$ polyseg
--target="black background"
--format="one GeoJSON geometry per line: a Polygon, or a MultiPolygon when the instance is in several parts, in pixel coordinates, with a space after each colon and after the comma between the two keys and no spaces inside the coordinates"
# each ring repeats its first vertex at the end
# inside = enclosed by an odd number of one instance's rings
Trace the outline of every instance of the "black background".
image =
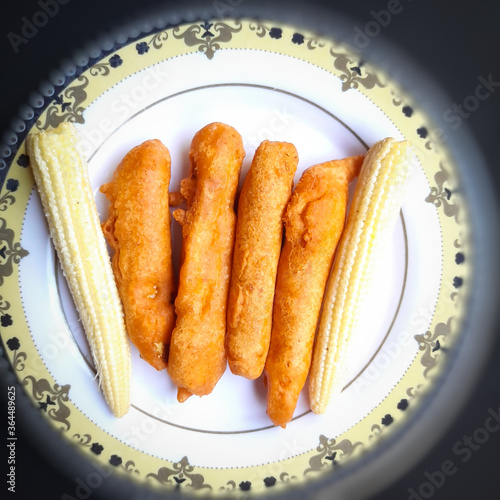
{"type": "MultiPolygon", "coordinates": [[[[463,102],[464,98],[473,93],[478,77],[492,75],[493,81],[500,81],[500,1],[407,0],[405,10],[384,29],[384,36],[418,61],[448,92],[450,104],[463,102]]],[[[74,0],[60,6],[59,12],[26,44],[21,44],[16,54],[7,36],[9,32],[20,34],[23,15],[29,18],[41,9],[36,0],[4,3],[0,24],[0,131],[7,130],[12,119],[29,95],[61,60],[84,46],[86,41],[96,39],[102,32],[146,14],[150,6],[181,7],[181,2],[74,0]]],[[[489,407],[497,411],[500,406],[500,348],[497,342],[485,367],[483,376],[466,407],[449,430],[436,445],[433,451],[389,489],[381,493],[376,499],[408,499],[411,486],[416,490],[426,479],[423,473],[438,470],[445,459],[456,459],[451,449],[456,442],[484,424],[489,407]]],[[[0,480],[1,498],[19,498],[60,499],[64,494],[75,495],[75,478],[64,477],[37,444],[27,422],[18,414],[17,471],[16,494],[9,494],[4,479],[0,480]]],[[[500,432],[496,432],[465,464],[460,464],[459,472],[448,478],[444,486],[436,490],[432,499],[468,498],[495,499],[500,498],[500,432]]],[[[466,121],[487,160],[492,180],[498,188],[498,145],[500,141],[500,87],[466,121]]],[[[350,15],[360,27],[372,19],[370,12],[387,8],[387,0],[348,2],[310,2],[271,2],[284,8],[301,8],[306,16],[309,5],[315,4],[350,15]]],[[[3,451],[0,455],[0,477],[5,478],[7,465],[3,463],[3,451]]],[[[4,433],[4,417],[0,415],[0,427],[4,433]]],[[[98,488],[90,498],[100,498],[98,488]]]]}

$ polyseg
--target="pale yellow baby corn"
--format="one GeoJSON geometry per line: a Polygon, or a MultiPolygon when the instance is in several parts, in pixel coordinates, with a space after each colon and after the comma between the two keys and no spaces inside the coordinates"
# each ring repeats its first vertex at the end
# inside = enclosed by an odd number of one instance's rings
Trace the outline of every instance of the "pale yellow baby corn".
{"type": "Polygon", "coordinates": [[[373,145],[367,153],[360,174],[345,228],[339,244],[338,251],[327,285],[314,348],[309,383],[309,395],[311,408],[314,413],[324,413],[331,399],[339,395],[344,385],[348,356],[347,350],[350,338],[356,328],[356,324],[363,305],[363,299],[372,283],[372,274],[381,251],[395,225],[412,168],[408,141],[398,142],[391,138],[386,138],[373,145]]]}
{"type": "Polygon", "coordinates": [[[109,407],[116,416],[123,416],[128,410],[130,402],[131,368],[131,354],[121,306],[89,179],[86,161],[78,150],[78,132],[71,123],[62,123],[57,128],[27,136],[27,149],[35,180],[50,230],[50,234],[84,328],[99,378],[99,383],[109,407]]]}

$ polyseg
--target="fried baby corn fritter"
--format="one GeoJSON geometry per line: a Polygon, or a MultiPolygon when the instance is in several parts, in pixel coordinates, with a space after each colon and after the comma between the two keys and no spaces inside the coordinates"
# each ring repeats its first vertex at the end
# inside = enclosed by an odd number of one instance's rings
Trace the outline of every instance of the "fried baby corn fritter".
{"type": "Polygon", "coordinates": [[[312,166],[304,172],[287,206],[284,218],[286,240],[279,260],[270,347],[264,370],[268,392],[267,401],[267,413],[274,424],[284,428],[293,416],[300,393],[306,381],[311,361],[315,333],[326,283],[339,239],[344,227],[348,197],[348,184],[358,175],[364,156],[357,156],[312,166]]]}
{"type": "Polygon", "coordinates": [[[226,348],[229,366],[233,373],[252,380],[258,378],[263,370],[268,351],[271,333],[272,313],[277,269],[282,243],[283,224],[282,220],[284,211],[292,193],[293,181],[298,161],[297,149],[290,143],[264,141],[257,149],[239,196],[237,224],[228,305],[226,348]]]}
{"type": "Polygon", "coordinates": [[[236,221],[234,205],[241,167],[245,153],[241,136],[233,127],[220,123],[213,123],[206,126],[195,135],[191,144],[190,153],[191,168],[189,177],[181,181],[181,193],[187,204],[187,210],[177,208],[172,215],[182,226],[182,243],[179,288],[175,304],[177,318],[171,341],[168,365],[168,373],[178,388],[178,401],[183,402],[192,394],[202,396],[210,393],[226,369],[225,341],[226,325],[226,312],[236,221]]]}
{"type": "Polygon", "coordinates": [[[100,188],[110,202],[108,219],[102,224],[103,232],[113,252],[112,265],[124,311],[128,335],[144,360],[159,371],[166,368],[168,347],[175,320],[174,306],[175,282],[173,271],[170,227],[171,219],[168,196],[171,160],[169,150],[157,139],[147,141],[133,148],[123,159],[115,170],[112,180],[100,188]]]}

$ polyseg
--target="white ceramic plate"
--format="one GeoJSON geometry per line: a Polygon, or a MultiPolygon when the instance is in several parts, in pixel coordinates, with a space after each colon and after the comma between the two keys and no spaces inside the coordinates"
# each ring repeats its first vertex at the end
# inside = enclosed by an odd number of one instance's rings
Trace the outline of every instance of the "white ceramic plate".
{"type": "MultiPolygon", "coordinates": [[[[142,361],[133,347],[132,410],[122,419],[113,418],[100,392],[86,341],[52,246],[22,143],[7,172],[0,197],[1,283],[1,335],[14,370],[33,403],[66,440],[76,443],[88,459],[154,487],[211,493],[278,491],[330,473],[339,465],[358,460],[401,427],[442,373],[447,353],[460,334],[470,269],[468,251],[467,206],[455,189],[459,180],[447,151],[433,139],[432,125],[416,104],[379,70],[361,61],[346,47],[291,26],[247,20],[231,20],[186,24],[132,41],[78,72],[43,110],[33,128],[42,129],[66,120],[77,123],[88,160],[91,180],[102,219],[107,215],[107,202],[97,189],[109,179],[120,160],[133,146],[155,137],[169,147],[172,158],[172,191],[189,170],[187,152],[193,135],[208,122],[219,121],[232,125],[242,134],[247,155],[242,169],[241,184],[258,144],[265,139],[294,142],[300,158],[296,182],[305,168],[324,161],[364,153],[374,142],[388,136],[411,141],[417,154],[416,167],[393,237],[380,261],[354,343],[355,356],[349,369],[349,381],[336,405],[321,417],[309,411],[306,391],[301,395],[293,421],[284,429],[273,427],[266,414],[265,390],[261,380],[251,382],[233,375],[228,369],[211,395],[178,404],[175,389],[166,372],[158,372],[142,361]]],[[[172,227],[176,263],[179,255],[180,229],[175,221],[172,227]]]]}

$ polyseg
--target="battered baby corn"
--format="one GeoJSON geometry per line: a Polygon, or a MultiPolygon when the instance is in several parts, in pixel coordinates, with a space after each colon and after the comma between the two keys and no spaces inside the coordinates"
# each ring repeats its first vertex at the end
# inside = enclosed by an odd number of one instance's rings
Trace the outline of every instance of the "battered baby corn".
{"type": "Polygon", "coordinates": [[[249,379],[257,379],[263,370],[269,347],[271,332],[273,303],[278,263],[282,243],[283,221],[283,213],[291,195],[294,175],[297,167],[298,159],[296,148],[290,143],[264,141],[257,149],[239,197],[237,224],[228,305],[226,348],[229,366],[233,373],[249,379]]]}
{"type": "Polygon", "coordinates": [[[178,388],[178,399],[181,403],[192,394],[200,396],[209,394],[225,371],[226,359],[224,342],[226,330],[226,312],[236,220],[234,205],[242,162],[245,154],[241,137],[235,129],[222,123],[212,123],[197,132],[193,139],[189,153],[191,164],[190,176],[181,181],[181,193],[187,204],[187,210],[178,209],[173,212],[174,217],[182,226],[183,236],[179,288],[175,304],[177,318],[171,341],[168,365],[168,373],[178,388]]]}
{"type": "Polygon", "coordinates": [[[284,428],[292,418],[299,395],[305,383],[310,365],[315,332],[325,287],[337,245],[344,227],[348,194],[348,185],[358,175],[363,159],[363,155],[340,160],[327,162],[311,167],[304,172],[287,206],[284,218],[286,240],[279,260],[270,348],[264,371],[268,391],[267,402],[267,412],[274,424],[284,428]]]}
{"type": "Polygon", "coordinates": [[[158,370],[166,368],[169,343],[175,320],[174,306],[175,282],[173,271],[170,227],[171,219],[169,206],[170,156],[168,149],[158,140],[149,140],[133,148],[123,159],[114,172],[112,180],[100,188],[110,202],[109,216],[102,226],[103,233],[114,252],[112,259],[113,270],[124,310],[128,335],[144,360],[158,370]]]}

